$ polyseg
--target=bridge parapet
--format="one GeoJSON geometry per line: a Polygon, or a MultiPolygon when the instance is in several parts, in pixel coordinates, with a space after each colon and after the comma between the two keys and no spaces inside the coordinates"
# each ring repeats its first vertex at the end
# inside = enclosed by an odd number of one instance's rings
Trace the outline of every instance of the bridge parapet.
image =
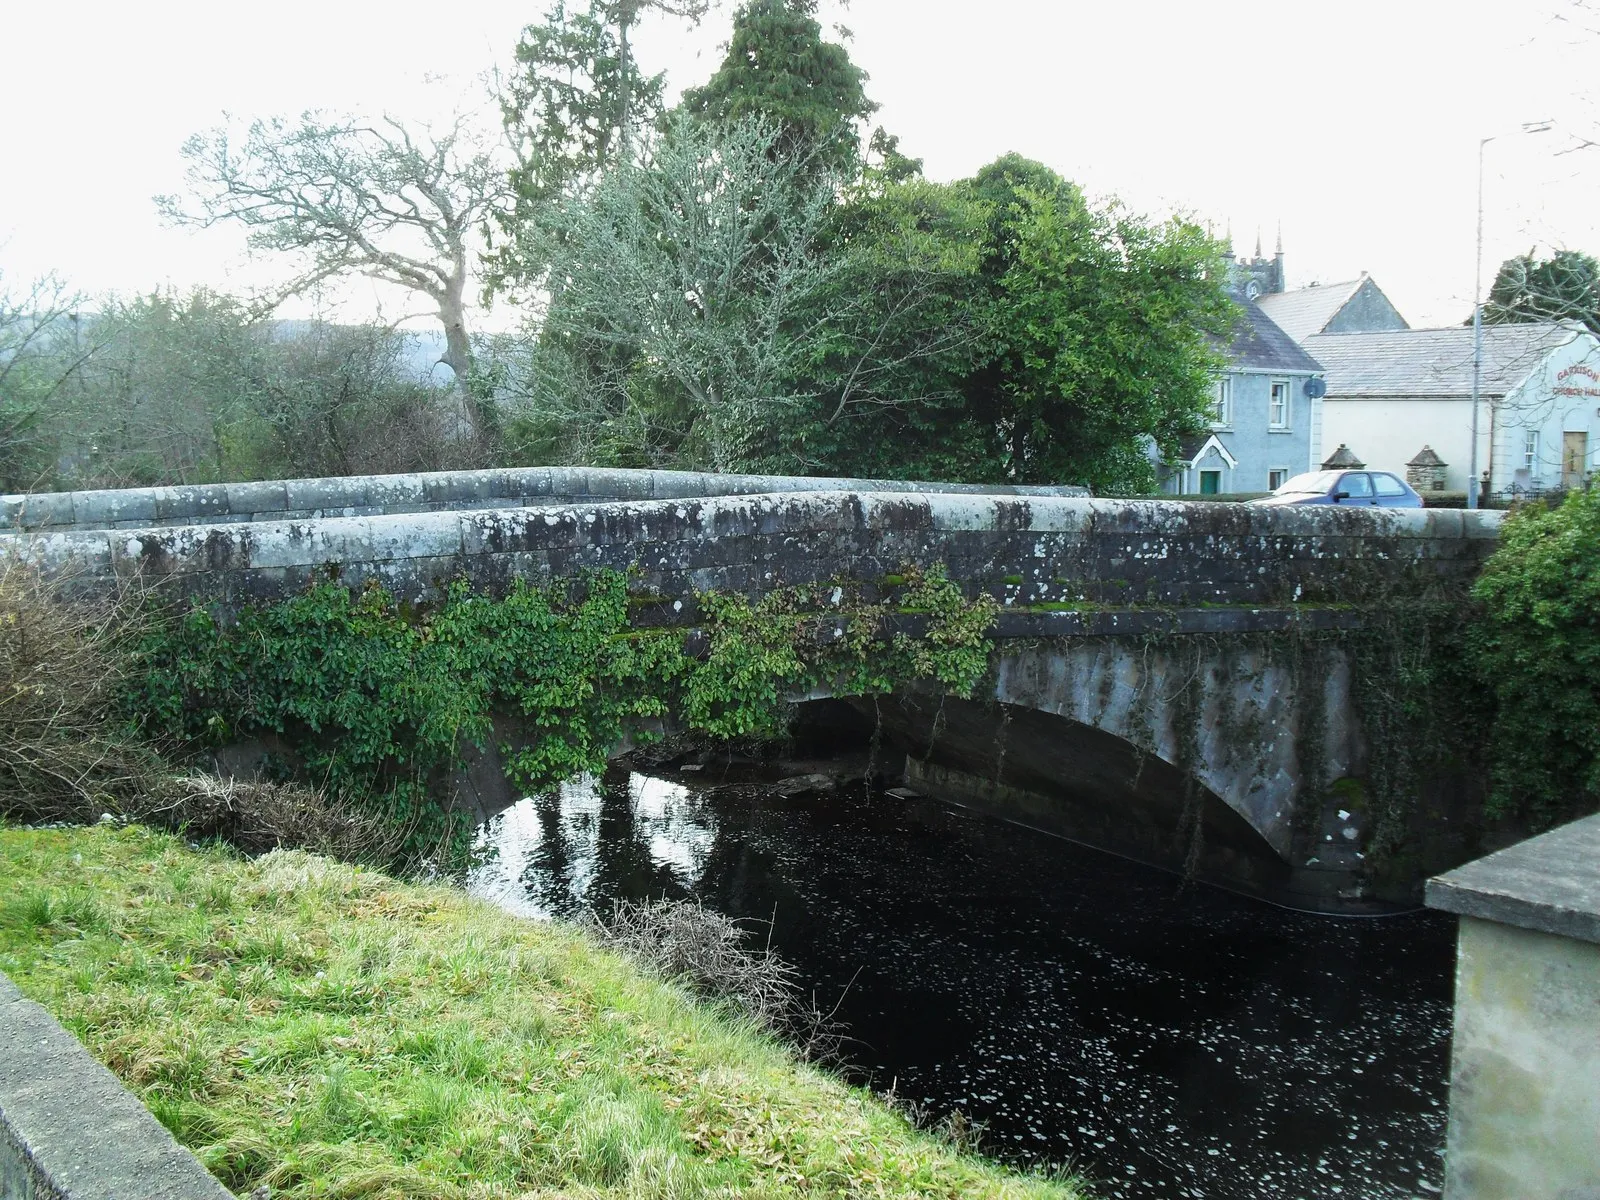
{"type": "Polygon", "coordinates": [[[39,532],[110,528],[137,528],[378,516],[428,512],[523,508],[588,502],[676,499],[818,491],[855,491],[1040,496],[1087,496],[1087,489],[1073,486],[1032,487],[600,468],[541,467],[322,478],[0,496],[0,528],[39,532]]]}
{"type": "Polygon", "coordinates": [[[488,590],[502,590],[516,578],[548,582],[600,569],[634,572],[638,591],[675,599],[710,589],[757,594],[773,587],[850,578],[871,586],[911,565],[942,565],[971,594],[987,590],[1014,611],[1083,613],[1097,608],[1340,605],[1436,594],[1469,584],[1496,541],[1500,514],[1454,510],[1347,510],[1073,498],[815,491],[809,493],[558,505],[535,509],[452,511],[136,529],[82,530],[0,535],[0,553],[32,561],[47,573],[72,576],[74,588],[90,592],[136,576],[226,604],[286,596],[331,573],[355,588],[374,580],[408,601],[425,601],[451,579],[463,577],[488,590]]]}

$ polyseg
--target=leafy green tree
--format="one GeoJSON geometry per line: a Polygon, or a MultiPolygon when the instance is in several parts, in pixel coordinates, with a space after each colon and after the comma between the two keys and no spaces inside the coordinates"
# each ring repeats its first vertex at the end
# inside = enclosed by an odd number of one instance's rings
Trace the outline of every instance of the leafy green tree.
{"type": "Polygon", "coordinates": [[[1151,439],[1166,449],[1202,426],[1219,358],[1213,344],[1230,326],[1233,311],[1224,291],[1218,247],[1191,223],[1147,223],[1117,207],[1091,208],[1077,188],[1038,163],[1008,154],[966,182],[932,185],[895,164],[891,175],[872,174],[835,216],[836,248],[845,256],[840,285],[874,300],[821,327],[807,366],[812,407],[796,438],[794,458],[811,470],[994,482],[1092,484],[1097,490],[1144,491],[1154,483],[1145,448],[1151,439]]]}
{"type": "Polygon", "coordinates": [[[1486,323],[1513,323],[1558,320],[1579,320],[1593,332],[1600,333],[1600,266],[1591,255],[1563,249],[1547,259],[1536,259],[1533,252],[1507,260],[1500,267],[1485,305],[1483,318],[1486,323]]]}
{"type": "Polygon", "coordinates": [[[865,95],[866,74],[852,62],[844,46],[825,40],[815,14],[817,0],[746,0],[735,13],[728,51],[720,68],[704,86],[684,92],[685,110],[703,119],[727,122],[753,117],[777,122],[782,132],[774,152],[791,157],[811,159],[837,169],[854,169],[861,149],[857,124],[877,109],[865,95]]]}
{"type": "Polygon", "coordinates": [[[1116,205],[1091,208],[1077,188],[1038,163],[1009,154],[980,171],[970,186],[990,215],[982,269],[985,295],[980,303],[984,336],[964,391],[971,416],[998,435],[991,476],[1020,483],[1084,482],[1101,491],[1144,491],[1155,483],[1145,448],[1149,439],[1171,451],[1182,436],[1202,430],[1216,371],[1224,364],[1213,342],[1229,329],[1234,311],[1225,293],[1218,246],[1196,225],[1176,219],[1150,224],[1116,205]]]}
{"type": "Polygon", "coordinates": [[[986,210],[963,186],[932,183],[905,169],[903,159],[885,171],[869,170],[866,181],[834,210],[826,231],[825,250],[837,267],[815,298],[815,316],[797,323],[808,339],[790,390],[801,402],[778,435],[772,457],[758,466],[775,471],[958,480],[971,477],[993,457],[992,435],[969,417],[963,388],[982,330],[978,318],[986,210]]]}
{"type": "Polygon", "coordinates": [[[1492,814],[1521,816],[1543,825],[1600,805],[1600,490],[1572,491],[1557,509],[1532,504],[1511,515],[1501,528],[1500,542],[1474,589],[1486,609],[1472,648],[1478,676],[1494,703],[1490,741],[1492,814]]]}

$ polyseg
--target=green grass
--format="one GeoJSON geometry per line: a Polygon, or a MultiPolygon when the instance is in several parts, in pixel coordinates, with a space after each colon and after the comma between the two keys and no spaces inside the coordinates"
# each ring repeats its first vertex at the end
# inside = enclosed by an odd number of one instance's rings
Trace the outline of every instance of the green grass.
{"type": "Polygon", "coordinates": [[[27,994],[45,1005],[235,1192],[267,1184],[282,1197],[604,1197],[685,1200],[696,1197],[1074,1197],[1070,1184],[1008,1173],[918,1132],[870,1095],[798,1063],[758,1031],[639,974],[571,929],[517,920],[445,886],[416,886],[293,851],[244,862],[225,850],[197,851],[141,827],[0,831],[0,968],[27,994]]]}

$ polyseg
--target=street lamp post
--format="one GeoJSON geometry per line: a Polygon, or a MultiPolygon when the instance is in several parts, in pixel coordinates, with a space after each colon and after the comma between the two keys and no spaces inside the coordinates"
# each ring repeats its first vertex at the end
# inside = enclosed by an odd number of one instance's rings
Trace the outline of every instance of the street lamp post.
{"type": "MultiPolygon", "coordinates": [[[[1478,444],[1483,342],[1482,325],[1482,285],[1484,162],[1486,145],[1500,135],[1489,135],[1479,141],[1476,236],[1475,277],[1473,324],[1473,356],[1469,454],[1466,505],[1471,510],[1479,507],[1479,475],[1478,444]]],[[[1553,128],[1553,121],[1524,122],[1519,132],[1527,134],[1545,132],[1553,128]]]]}

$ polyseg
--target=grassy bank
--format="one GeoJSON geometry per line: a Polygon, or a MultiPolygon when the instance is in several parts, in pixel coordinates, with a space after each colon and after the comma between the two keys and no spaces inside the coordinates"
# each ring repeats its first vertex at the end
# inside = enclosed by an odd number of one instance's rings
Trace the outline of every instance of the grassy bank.
{"type": "Polygon", "coordinates": [[[277,1197],[376,1197],[1075,1196],[1070,1186],[1015,1176],[953,1152],[868,1096],[795,1062],[761,1034],[640,974],[569,929],[520,921],[444,886],[416,886],[293,851],[248,861],[138,828],[0,829],[0,969],[50,1010],[125,1081],[228,1187],[242,1193],[266,1182],[277,1197]]]}

